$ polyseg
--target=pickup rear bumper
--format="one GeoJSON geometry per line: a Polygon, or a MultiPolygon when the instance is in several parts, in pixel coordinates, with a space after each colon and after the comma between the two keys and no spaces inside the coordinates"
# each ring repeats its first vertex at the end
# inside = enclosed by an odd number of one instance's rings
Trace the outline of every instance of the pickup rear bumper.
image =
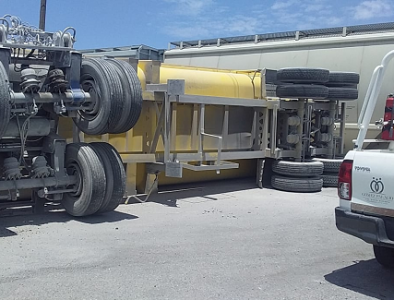
{"type": "Polygon", "coordinates": [[[359,238],[363,240],[368,243],[376,245],[384,246],[394,248],[394,241],[389,239],[387,235],[385,223],[381,218],[373,216],[368,216],[348,211],[338,206],[335,210],[336,224],[337,228],[341,231],[359,238]]]}

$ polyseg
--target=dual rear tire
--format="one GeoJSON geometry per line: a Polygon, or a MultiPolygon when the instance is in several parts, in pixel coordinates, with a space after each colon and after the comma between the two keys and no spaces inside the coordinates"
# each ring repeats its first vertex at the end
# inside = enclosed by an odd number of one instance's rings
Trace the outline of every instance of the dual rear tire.
{"type": "Polygon", "coordinates": [[[115,148],[106,143],[94,143],[90,144],[82,143],[73,143],[68,145],[67,144],[65,165],[67,170],[68,175],[72,175],[76,177],[76,182],[74,186],[74,192],[64,194],[62,202],[64,208],[70,215],[78,217],[107,212],[116,209],[121,202],[125,192],[125,182],[126,176],[122,161],[115,148]]]}
{"type": "MultiPolygon", "coordinates": [[[[117,134],[127,132],[135,126],[141,114],[142,108],[142,88],[136,72],[132,66],[124,61],[107,58],[84,58],[82,62],[80,82],[82,90],[90,93],[91,98],[73,120],[76,126],[83,132],[90,135],[117,134]]],[[[63,205],[67,212],[74,216],[84,216],[111,211],[117,208],[124,196],[126,176],[122,161],[116,149],[107,143],[93,143],[89,144],[75,143],[67,146],[66,153],[66,167],[69,175],[75,175],[78,181],[74,187],[76,192],[64,194],[63,199],[63,205]]]]}
{"type": "MultiPolygon", "coordinates": [[[[86,58],[82,61],[81,72],[81,88],[92,95],[93,101],[86,104],[73,120],[77,127],[86,134],[95,135],[110,133],[123,133],[134,127],[138,120],[142,109],[142,89],[135,70],[126,62],[109,59],[86,58]]],[[[115,148],[106,143],[74,143],[67,145],[66,150],[65,166],[69,175],[75,176],[77,182],[71,188],[75,191],[63,194],[62,204],[69,214],[77,217],[112,211],[120,204],[124,196],[126,177],[122,160],[115,148]]],[[[4,134],[9,122],[11,113],[11,102],[9,81],[5,67],[0,62],[0,140],[4,134]]],[[[35,202],[35,207],[43,206],[45,200],[37,198],[35,202]]],[[[32,199],[36,199],[36,192],[34,191],[32,199]]]]}
{"type": "Polygon", "coordinates": [[[98,135],[110,133],[115,134],[125,133],[135,126],[140,116],[142,108],[142,88],[136,72],[131,65],[123,61],[112,59],[85,58],[82,62],[81,71],[80,84],[83,91],[91,93],[91,101],[84,105],[83,109],[78,112],[77,116],[73,119],[76,126],[83,132],[90,135],[98,135]]]}

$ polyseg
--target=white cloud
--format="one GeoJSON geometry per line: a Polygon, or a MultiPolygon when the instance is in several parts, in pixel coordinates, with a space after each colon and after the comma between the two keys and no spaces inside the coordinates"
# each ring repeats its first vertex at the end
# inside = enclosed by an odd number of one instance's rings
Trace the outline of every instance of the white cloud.
{"type": "Polygon", "coordinates": [[[304,11],[310,13],[308,12],[312,13],[316,12],[317,13],[326,10],[328,8],[327,5],[326,5],[322,3],[315,3],[307,5],[304,7],[304,11]]]}
{"type": "Polygon", "coordinates": [[[393,12],[394,7],[389,1],[385,0],[370,0],[368,1],[364,1],[354,8],[354,13],[353,18],[357,20],[365,20],[373,18],[380,15],[380,16],[384,15],[385,16],[393,12]]]}
{"type": "Polygon", "coordinates": [[[367,19],[373,14],[375,18],[380,15],[393,15],[394,5],[394,0],[367,0],[355,1],[359,4],[349,8],[347,3],[339,3],[328,0],[290,0],[252,1],[251,6],[243,8],[238,7],[236,12],[227,2],[215,0],[161,0],[169,3],[167,13],[179,14],[172,18],[163,19],[160,28],[161,32],[175,40],[191,40],[215,38],[240,35],[258,34],[272,32],[295,30],[302,30],[345,26],[350,25],[356,19],[367,19]]]}
{"type": "Polygon", "coordinates": [[[288,8],[293,5],[297,4],[298,1],[294,0],[289,0],[285,1],[275,1],[273,5],[272,4],[271,9],[276,10],[280,10],[288,8]]]}
{"type": "Polygon", "coordinates": [[[194,39],[198,39],[202,37],[208,37],[209,32],[207,28],[196,26],[178,26],[182,24],[173,24],[163,28],[164,33],[177,39],[185,39],[189,40],[194,39]]]}
{"type": "Polygon", "coordinates": [[[314,29],[327,27],[342,26],[345,19],[345,16],[339,12],[334,10],[331,1],[327,0],[311,0],[305,1],[281,0],[275,2],[271,7],[272,18],[275,19],[275,25],[279,28],[287,28],[284,30],[291,30],[314,29]]]}
{"type": "Polygon", "coordinates": [[[175,12],[180,15],[189,15],[194,16],[202,14],[205,11],[211,6],[214,4],[214,0],[163,0],[166,2],[175,5],[175,12]]]}
{"type": "Polygon", "coordinates": [[[303,2],[296,0],[278,0],[280,1],[275,1],[271,7],[272,10],[277,11],[287,11],[291,10],[291,12],[295,12],[295,11],[308,13],[315,12],[323,11],[331,8],[331,7],[326,0],[317,0],[301,1],[303,2]]]}
{"type": "Polygon", "coordinates": [[[257,18],[243,16],[239,16],[232,19],[230,19],[227,24],[225,24],[226,27],[229,34],[240,34],[244,35],[256,33],[259,29],[260,23],[257,18]]]}
{"type": "Polygon", "coordinates": [[[326,18],[326,20],[325,21],[328,26],[334,27],[339,26],[343,26],[344,24],[344,19],[340,17],[331,16],[331,17],[326,18]]]}
{"type": "Polygon", "coordinates": [[[262,23],[256,18],[239,15],[231,17],[219,20],[215,20],[206,18],[202,18],[197,22],[185,22],[187,21],[172,23],[163,28],[166,34],[182,39],[199,39],[223,37],[229,36],[240,35],[255,34],[261,31],[262,23]]]}

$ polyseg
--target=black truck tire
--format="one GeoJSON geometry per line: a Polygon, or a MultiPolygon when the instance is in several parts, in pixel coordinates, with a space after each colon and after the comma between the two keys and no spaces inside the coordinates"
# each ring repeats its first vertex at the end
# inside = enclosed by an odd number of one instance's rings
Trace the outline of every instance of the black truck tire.
{"type": "Polygon", "coordinates": [[[325,86],[321,85],[313,85],[293,84],[286,85],[278,85],[276,89],[276,96],[283,98],[298,98],[319,99],[326,99],[329,94],[329,88],[325,86]]]}
{"type": "Polygon", "coordinates": [[[126,175],[122,160],[116,149],[111,145],[107,143],[99,142],[95,142],[90,144],[98,155],[104,167],[105,172],[106,176],[106,190],[104,200],[102,204],[97,213],[103,213],[112,211],[116,209],[122,201],[125,193],[126,185],[126,175]]]}
{"type": "Polygon", "coordinates": [[[281,82],[292,83],[323,83],[328,82],[329,78],[329,70],[325,69],[315,68],[282,68],[277,71],[277,80],[281,82]]]}
{"type": "Polygon", "coordinates": [[[334,100],[356,100],[358,97],[358,90],[354,88],[338,87],[329,87],[329,91],[328,94],[327,99],[334,100]]]}
{"type": "Polygon", "coordinates": [[[109,128],[110,114],[112,117],[111,110],[111,101],[114,96],[112,92],[113,89],[110,80],[111,76],[108,72],[108,68],[104,67],[99,59],[89,58],[82,59],[81,76],[80,83],[83,90],[90,93],[92,97],[97,101],[93,104],[89,102],[83,111],[79,111],[77,117],[73,118],[73,120],[77,127],[83,132],[90,135],[98,135],[108,133],[109,128]]]}
{"type": "Polygon", "coordinates": [[[323,180],[323,187],[337,187],[338,185],[338,173],[334,173],[330,174],[323,174],[321,175],[323,180]]]}
{"type": "Polygon", "coordinates": [[[65,209],[70,215],[79,217],[93,214],[99,210],[104,200],[106,185],[106,178],[103,166],[98,156],[89,144],[81,143],[70,143],[66,148],[65,166],[69,175],[76,175],[77,177],[76,192],[66,193],[63,196],[62,204],[65,209]]]}
{"type": "Polygon", "coordinates": [[[11,111],[11,105],[9,81],[6,70],[5,69],[2,63],[0,61],[0,138],[2,138],[7,128],[10,119],[11,111]]]}
{"type": "Polygon", "coordinates": [[[141,114],[143,101],[142,96],[142,88],[138,77],[136,72],[132,66],[128,63],[122,60],[110,59],[108,57],[107,61],[116,67],[118,73],[121,77],[122,84],[123,88],[123,94],[124,108],[120,117],[119,126],[115,129],[116,133],[121,133],[126,132],[133,128],[136,124],[141,114]]]}
{"type": "Polygon", "coordinates": [[[121,82],[122,86],[123,95],[122,110],[119,116],[118,115],[118,120],[117,125],[113,127],[110,131],[112,133],[116,134],[123,133],[122,129],[130,116],[131,106],[131,97],[129,83],[122,69],[120,68],[115,59],[105,59],[116,71],[121,82]]]}
{"type": "Polygon", "coordinates": [[[373,249],[375,257],[379,264],[380,264],[384,267],[392,269],[394,268],[394,248],[382,247],[384,246],[373,245],[373,249]]]}
{"type": "Polygon", "coordinates": [[[338,159],[317,158],[314,158],[313,161],[318,161],[323,163],[324,167],[324,173],[334,173],[338,174],[339,172],[340,167],[343,160],[342,158],[338,159]]]}
{"type": "Polygon", "coordinates": [[[320,176],[323,172],[324,167],[322,162],[315,161],[301,162],[297,162],[281,160],[277,160],[273,162],[272,169],[274,173],[286,176],[295,177],[311,177],[320,176]]]}
{"type": "Polygon", "coordinates": [[[290,192],[317,192],[321,191],[323,185],[323,181],[320,177],[312,178],[295,178],[273,175],[271,179],[271,183],[272,187],[278,190],[290,192]]]}
{"type": "Polygon", "coordinates": [[[358,84],[360,79],[360,77],[358,73],[352,72],[330,72],[329,75],[329,79],[327,83],[324,85],[337,87],[346,86],[353,86],[358,84]]]}
{"type": "Polygon", "coordinates": [[[121,133],[114,129],[119,127],[120,120],[119,116],[123,113],[125,100],[124,98],[123,85],[121,79],[122,75],[118,73],[116,68],[111,64],[107,61],[101,58],[100,62],[102,67],[106,68],[108,79],[107,79],[109,84],[111,93],[110,102],[110,113],[108,123],[108,128],[107,133],[121,133]]]}

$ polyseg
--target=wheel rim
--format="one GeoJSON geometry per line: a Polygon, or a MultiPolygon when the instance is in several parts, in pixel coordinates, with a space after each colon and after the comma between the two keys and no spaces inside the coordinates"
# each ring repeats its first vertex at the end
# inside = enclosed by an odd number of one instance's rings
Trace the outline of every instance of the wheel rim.
{"type": "Polygon", "coordinates": [[[67,168],[67,174],[76,177],[76,183],[72,186],[75,188],[75,192],[71,192],[70,195],[72,195],[74,197],[78,197],[81,195],[83,188],[83,182],[81,174],[81,169],[79,165],[75,162],[72,162],[67,168]]]}
{"type": "Polygon", "coordinates": [[[83,91],[88,92],[90,95],[90,101],[87,106],[85,106],[83,110],[79,110],[78,113],[81,117],[82,118],[88,121],[90,121],[94,120],[99,112],[100,102],[101,94],[99,86],[94,79],[90,75],[86,75],[82,77],[81,84],[80,84],[83,91]]]}

